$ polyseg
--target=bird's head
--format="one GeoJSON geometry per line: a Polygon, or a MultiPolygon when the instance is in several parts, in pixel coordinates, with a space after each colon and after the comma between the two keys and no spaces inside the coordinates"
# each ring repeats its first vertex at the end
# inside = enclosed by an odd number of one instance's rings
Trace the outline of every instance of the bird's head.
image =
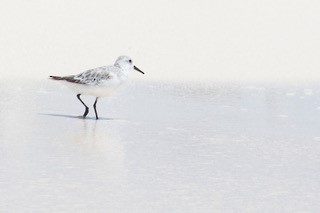
{"type": "Polygon", "coordinates": [[[126,56],[119,56],[116,61],[115,64],[115,66],[117,66],[124,70],[135,70],[142,73],[143,74],[145,73],[142,71],[134,65],[132,59],[130,57],[126,56]]]}

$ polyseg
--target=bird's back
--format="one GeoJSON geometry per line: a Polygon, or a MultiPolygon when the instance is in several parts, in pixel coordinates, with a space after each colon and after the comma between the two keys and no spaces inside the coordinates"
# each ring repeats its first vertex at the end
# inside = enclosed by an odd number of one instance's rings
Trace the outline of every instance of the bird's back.
{"type": "Polygon", "coordinates": [[[80,94],[84,94],[96,96],[98,97],[110,95],[122,82],[124,79],[121,78],[119,74],[121,72],[120,68],[113,66],[103,66],[97,68],[91,69],[83,72],[76,75],[64,76],[49,76],[54,80],[60,80],[73,91],[80,94]]]}

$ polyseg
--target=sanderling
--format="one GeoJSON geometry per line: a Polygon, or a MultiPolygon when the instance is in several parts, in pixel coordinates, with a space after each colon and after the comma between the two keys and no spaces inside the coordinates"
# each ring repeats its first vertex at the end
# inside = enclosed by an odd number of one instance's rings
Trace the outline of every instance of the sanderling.
{"type": "Polygon", "coordinates": [[[85,118],[89,111],[89,107],[81,100],[80,95],[91,95],[96,97],[95,101],[93,105],[95,113],[96,119],[98,119],[98,115],[97,113],[96,106],[98,98],[109,95],[119,86],[126,80],[130,71],[136,70],[144,74],[144,73],[134,65],[130,57],[126,56],[119,56],[116,61],[114,65],[104,66],[92,69],[86,71],[76,75],[64,76],[50,76],[51,79],[56,80],[60,80],[68,86],[72,90],[77,93],[77,97],[81,103],[85,106],[85,111],[82,118],[85,118]]]}

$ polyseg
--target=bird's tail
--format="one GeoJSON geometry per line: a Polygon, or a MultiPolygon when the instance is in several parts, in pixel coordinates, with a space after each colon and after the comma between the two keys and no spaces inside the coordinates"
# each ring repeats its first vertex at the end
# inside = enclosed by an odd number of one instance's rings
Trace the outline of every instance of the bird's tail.
{"type": "Polygon", "coordinates": [[[55,80],[64,80],[64,78],[60,76],[50,76],[49,75],[50,79],[55,80]]]}

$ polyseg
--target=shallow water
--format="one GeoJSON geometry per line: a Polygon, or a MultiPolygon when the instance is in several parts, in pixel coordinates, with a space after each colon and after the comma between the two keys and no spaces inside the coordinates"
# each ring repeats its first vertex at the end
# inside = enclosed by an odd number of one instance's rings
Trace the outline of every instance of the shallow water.
{"type": "MultiPolygon", "coordinates": [[[[146,82],[133,82],[114,96],[99,100],[97,107],[101,120],[95,121],[92,106],[88,119],[78,119],[84,110],[83,106],[67,88],[55,82],[45,81],[23,83],[16,86],[8,82],[2,82],[0,86],[0,212],[298,212],[302,211],[313,212],[319,210],[320,186],[320,87],[309,85],[240,85],[233,84],[195,85],[146,82]]],[[[84,97],[85,102],[92,105],[95,98],[84,97]]]]}

